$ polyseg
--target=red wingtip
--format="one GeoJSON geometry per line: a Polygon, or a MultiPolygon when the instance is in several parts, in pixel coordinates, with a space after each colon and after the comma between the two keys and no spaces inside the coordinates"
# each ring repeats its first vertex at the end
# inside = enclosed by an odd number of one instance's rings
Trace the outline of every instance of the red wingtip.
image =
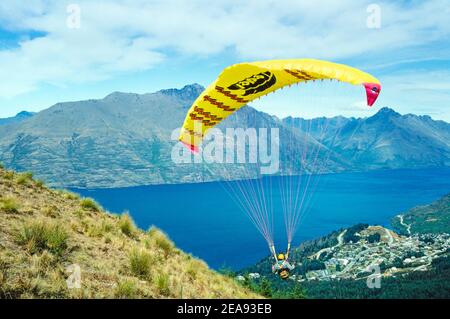
{"type": "Polygon", "coordinates": [[[376,83],[363,83],[364,86],[366,91],[367,98],[367,102],[368,106],[372,106],[374,104],[378,97],[381,90],[381,85],[376,83]]]}
{"type": "Polygon", "coordinates": [[[181,141],[192,153],[197,154],[199,153],[199,150],[197,146],[193,145],[183,141],[181,141]]]}

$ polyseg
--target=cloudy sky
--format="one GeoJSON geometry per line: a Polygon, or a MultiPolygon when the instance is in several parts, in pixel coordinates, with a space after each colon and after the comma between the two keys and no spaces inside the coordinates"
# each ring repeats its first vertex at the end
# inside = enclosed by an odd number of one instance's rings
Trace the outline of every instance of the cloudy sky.
{"type": "Polygon", "coordinates": [[[266,0],[235,1],[231,0],[185,1],[179,0],[143,1],[139,0],[95,1],[31,1],[1,0],[0,5],[0,117],[11,116],[22,110],[37,111],[48,107],[57,102],[101,98],[114,91],[145,93],[165,88],[180,87],[190,83],[208,84],[228,65],[245,61],[305,57],[325,59],[358,67],[378,77],[384,86],[376,108],[368,109],[362,105],[364,90],[327,84],[317,88],[295,88],[275,94],[256,103],[257,108],[281,116],[289,115],[316,116],[319,108],[326,115],[368,116],[384,105],[403,113],[429,114],[434,118],[450,121],[450,56],[450,0],[409,1],[364,1],[346,0],[334,1],[266,0]],[[298,107],[299,101],[308,91],[319,96],[319,104],[333,107],[298,107]]]}

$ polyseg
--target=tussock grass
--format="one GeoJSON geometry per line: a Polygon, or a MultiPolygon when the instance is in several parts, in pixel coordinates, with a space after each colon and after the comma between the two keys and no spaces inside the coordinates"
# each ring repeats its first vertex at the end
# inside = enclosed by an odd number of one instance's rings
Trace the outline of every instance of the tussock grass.
{"type": "Polygon", "coordinates": [[[80,204],[83,209],[90,210],[96,212],[100,211],[100,205],[97,203],[91,198],[83,198],[82,200],[81,198],[80,204]]]}
{"type": "Polygon", "coordinates": [[[174,247],[174,243],[168,238],[166,234],[157,228],[153,226],[149,229],[148,233],[149,237],[153,240],[157,247],[161,249],[164,253],[166,255],[168,255],[173,252],[174,247]]]}
{"type": "Polygon", "coordinates": [[[195,261],[196,260],[192,260],[190,261],[189,261],[186,268],[186,272],[191,279],[195,280],[197,278],[198,270],[199,272],[198,265],[195,261]]]}
{"type": "Polygon", "coordinates": [[[58,216],[58,208],[53,205],[49,206],[47,206],[42,209],[43,214],[48,217],[55,218],[58,216]]]}
{"type": "Polygon", "coordinates": [[[110,232],[114,229],[114,228],[113,224],[103,219],[100,223],[88,226],[88,235],[92,237],[101,237],[110,232]]]}
{"type": "Polygon", "coordinates": [[[104,233],[108,233],[113,231],[114,229],[114,225],[108,221],[104,220],[103,220],[101,224],[101,228],[104,233]]]}
{"type": "Polygon", "coordinates": [[[134,237],[134,235],[136,231],[136,227],[134,223],[134,222],[129,214],[130,213],[124,212],[120,217],[119,224],[119,228],[123,234],[124,234],[129,237],[134,237]]]}
{"type": "Polygon", "coordinates": [[[186,274],[193,280],[197,279],[197,278],[202,276],[202,272],[203,272],[208,269],[208,267],[206,263],[201,260],[194,258],[192,258],[187,261],[187,265],[185,268],[186,274]]]}
{"type": "Polygon", "coordinates": [[[5,171],[3,175],[3,178],[6,180],[13,180],[15,175],[13,171],[5,171]]]}
{"type": "Polygon", "coordinates": [[[48,272],[52,270],[56,264],[56,258],[51,254],[48,251],[44,250],[41,255],[35,254],[31,257],[31,271],[37,275],[43,275],[48,272]]]}
{"type": "Polygon", "coordinates": [[[25,246],[30,253],[38,253],[47,250],[52,253],[59,256],[63,254],[67,248],[67,244],[68,236],[66,231],[58,224],[49,223],[44,221],[35,221],[26,223],[18,234],[18,239],[19,243],[25,246]]]}
{"type": "Polygon", "coordinates": [[[68,191],[64,191],[63,195],[64,197],[65,198],[71,200],[76,200],[80,199],[80,196],[78,194],[68,191]]]}
{"type": "Polygon", "coordinates": [[[156,286],[158,290],[159,293],[164,296],[169,296],[171,292],[170,290],[169,283],[169,278],[168,274],[162,273],[161,273],[156,276],[156,286]]]}
{"type": "Polygon", "coordinates": [[[78,219],[82,219],[84,215],[84,212],[81,210],[75,210],[73,213],[78,219]]]}
{"type": "Polygon", "coordinates": [[[43,181],[39,179],[37,180],[35,180],[35,184],[38,188],[42,188],[46,186],[45,185],[44,181],[43,181]]]}
{"type": "Polygon", "coordinates": [[[25,172],[17,175],[16,181],[19,185],[23,185],[27,184],[32,181],[33,177],[33,174],[30,172],[25,172]]]}
{"type": "Polygon", "coordinates": [[[19,211],[20,207],[20,205],[16,198],[12,197],[8,197],[4,198],[0,198],[0,210],[3,210],[4,212],[11,213],[16,213],[19,211]]]}
{"type": "Polygon", "coordinates": [[[133,248],[131,252],[129,257],[130,267],[132,274],[142,279],[148,279],[151,270],[151,266],[154,262],[152,257],[146,250],[135,248],[133,248]]]}
{"type": "Polygon", "coordinates": [[[126,280],[123,280],[118,283],[114,293],[115,298],[126,299],[132,299],[137,297],[138,295],[138,289],[136,283],[133,281],[128,279],[124,279],[126,280]]]}
{"type": "Polygon", "coordinates": [[[90,224],[87,219],[83,219],[80,221],[80,225],[82,229],[82,231],[83,233],[88,231],[90,226],[90,224]]]}

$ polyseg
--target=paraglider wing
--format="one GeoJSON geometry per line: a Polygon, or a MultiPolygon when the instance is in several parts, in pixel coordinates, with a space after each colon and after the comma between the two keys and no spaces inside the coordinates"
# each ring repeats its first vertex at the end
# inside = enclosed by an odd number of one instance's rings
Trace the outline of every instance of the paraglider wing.
{"type": "Polygon", "coordinates": [[[274,60],[258,62],[236,64],[226,68],[213,83],[203,91],[190,108],[183,125],[179,140],[193,151],[197,151],[206,132],[237,110],[251,101],[283,87],[302,82],[329,79],[345,82],[355,85],[364,85],[367,96],[367,102],[369,106],[374,104],[381,90],[380,82],[374,77],[360,70],[344,65],[325,61],[310,59],[295,59],[291,60],[274,60]]]}

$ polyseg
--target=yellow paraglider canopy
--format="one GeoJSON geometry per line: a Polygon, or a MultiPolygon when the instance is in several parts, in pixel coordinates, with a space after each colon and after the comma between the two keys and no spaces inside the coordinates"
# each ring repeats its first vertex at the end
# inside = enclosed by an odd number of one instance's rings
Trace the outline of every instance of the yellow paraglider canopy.
{"type": "Polygon", "coordinates": [[[373,105],[381,89],[380,82],[371,75],[355,68],[341,64],[325,61],[310,59],[291,59],[289,60],[274,60],[237,64],[227,67],[212,84],[207,87],[194,102],[187,115],[182,128],[179,140],[189,147],[193,151],[197,151],[205,133],[241,107],[254,100],[283,87],[298,83],[317,80],[332,79],[356,85],[364,85],[367,96],[367,102],[369,106],[373,105]]]}

